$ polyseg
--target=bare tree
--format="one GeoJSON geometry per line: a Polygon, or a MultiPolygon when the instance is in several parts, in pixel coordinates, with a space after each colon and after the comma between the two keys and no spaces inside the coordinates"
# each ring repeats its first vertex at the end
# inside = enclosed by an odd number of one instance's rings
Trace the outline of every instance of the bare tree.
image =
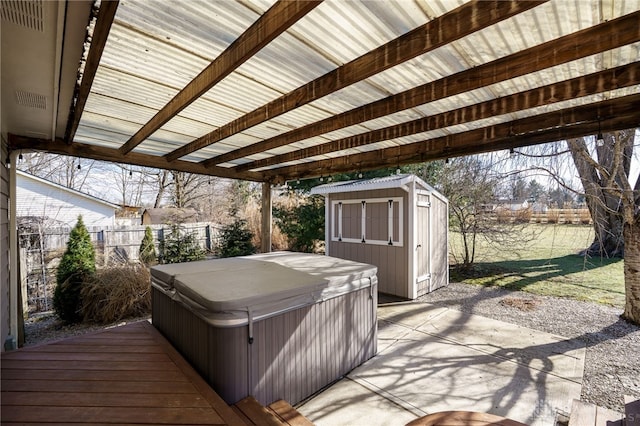
{"type": "Polygon", "coordinates": [[[585,138],[569,139],[567,143],[584,189],[586,200],[594,225],[595,235],[594,240],[590,247],[585,250],[585,254],[592,256],[601,256],[605,257],[624,256],[624,246],[623,229],[625,201],[633,202],[633,198],[625,200],[625,191],[633,191],[629,180],[635,129],[627,131],[622,131],[604,135],[603,143],[598,143],[590,150],[585,138]]]}
{"type": "Polygon", "coordinates": [[[199,198],[206,196],[205,192],[201,190],[203,185],[206,185],[210,178],[207,176],[178,171],[171,171],[172,184],[170,185],[171,198],[173,205],[178,208],[194,207],[199,198]]]}
{"type": "Polygon", "coordinates": [[[166,191],[169,186],[169,170],[158,170],[158,174],[155,174],[157,185],[157,190],[153,207],[155,208],[159,208],[161,204],[166,191]]]}
{"type": "Polygon", "coordinates": [[[460,233],[462,241],[462,247],[459,252],[453,251],[451,255],[465,268],[469,268],[474,264],[477,243],[481,240],[499,250],[517,250],[523,247],[535,237],[533,231],[525,232],[526,224],[520,223],[516,220],[498,220],[493,207],[500,181],[504,179],[503,175],[497,172],[501,167],[496,165],[491,156],[473,156],[453,159],[440,173],[439,180],[439,188],[449,200],[450,218],[450,225],[460,233]]]}
{"type": "Polygon", "coordinates": [[[585,138],[572,139],[567,141],[584,188],[587,204],[591,213],[595,231],[595,239],[591,246],[586,250],[586,254],[605,256],[624,256],[625,288],[626,295],[624,317],[640,325],[640,177],[636,177],[635,183],[631,182],[631,162],[633,157],[635,140],[638,133],[636,128],[603,135],[603,142],[596,143],[592,153],[585,138]]]}
{"type": "Polygon", "coordinates": [[[92,174],[97,170],[101,170],[103,163],[94,160],[82,159],[75,157],[37,152],[22,154],[18,162],[18,168],[29,173],[50,181],[79,191],[90,192],[89,190],[92,185],[92,174]]]}

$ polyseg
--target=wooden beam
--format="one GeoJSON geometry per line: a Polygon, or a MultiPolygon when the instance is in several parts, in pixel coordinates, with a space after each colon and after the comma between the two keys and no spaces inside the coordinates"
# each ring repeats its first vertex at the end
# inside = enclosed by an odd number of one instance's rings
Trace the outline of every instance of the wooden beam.
{"type": "Polygon", "coordinates": [[[640,84],[640,61],[634,63],[552,84],[487,101],[407,122],[343,138],[330,142],[251,162],[235,167],[238,172],[261,168],[361,146],[447,127],[542,106],[630,86],[640,84]]]}
{"type": "Polygon", "coordinates": [[[578,59],[639,41],[640,37],[640,10],[623,16],[516,53],[440,79],[374,102],[293,130],[277,136],[203,161],[206,167],[255,154],[343,128],[437,100],[469,91],[562,64],[578,59]]]}
{"type": "Polygon", "coordinates": [[[357,170],[369,170],[397,164],[410,164],[420,162],[537,144],[596,134],[600,126],[603,131],[611,131],[637,127],[640,123],[640,93],[597,103],[573,107],[469,131],[379,150],[263,171],[264,178],[277,182],[303,177],[326,175],[357,170]]]}
{"type": "Polygon", "coordinates": [[[10,150],[40,151],[105,161],[181,171],[199,174],[255,181],[262,181],[262,175],[254,173],[237,173],[233,169],[220,167],[212,168],[207,168],[198,163],[183,161],[168,162],[162,157],[138,153],[131,153],[125,156],[117,149],[81,143],[66,144],[61,138],[54,141],[8,134],[10,150]]]}
{"type": "Polygon", "coordinates": [[[166,155],[167,159],[171,161],[212,144],[239,132],[309,103],[406,61],[522,12],[547,1],[506,1],[500,0],[484,1],[474,0],[463,5],[343,65],[330,72],[231,122],[166,155]]]}
{"type": "Polygon", "coordinates": [[[75,103],[72,102],[64,138],[67,144],[72,143],[91,89],[110,30],[119,4],[119,0],[103,0],[100,5],[85,66],[80,85],[75,94],[75,103]]]}
{"type": "Polygon", "coordinates": [[[121,154],[127,154],[172,118],[223,79],[270,42],[289,28],[296,22],[319,4],[321,0],[290,1],[285,0],[280,0],[269,9],[195,78],[190,82],[119,149],[121,154]]]}
{"type": "Polygon", "coordinates": [[[272,217],[272,197],[271,182],[262,182],[261,223],[261,253],[267,253],[271,252],[272,217]]]}

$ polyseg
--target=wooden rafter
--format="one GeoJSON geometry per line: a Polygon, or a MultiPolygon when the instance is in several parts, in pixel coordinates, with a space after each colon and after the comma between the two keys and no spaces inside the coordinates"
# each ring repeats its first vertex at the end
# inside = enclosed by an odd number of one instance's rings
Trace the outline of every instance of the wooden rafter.
{"type": "Polygon", "coordinates": [[[600,127],[604,132],[636,127],[640,121],[640,93],[597,103],[574,107],[459,133],[394,147],[263,171],[261,174],[270,181],[283,181],[299,177],[319,176],[357,170],[364,170],[396,165],[426,161],[536,144],[595,134],[600,127]]]}
{"type": "Polygon", "coordinates": [[[391,41],[276,99],[166,155],[167,160],[171,161],[210,145],[244,130],[328,95],[406,61],[522,12],[547,1],[484,1],[474,0],[391,41]]]}
{"type": "Polygon", "coordinates": [[[442,78],[383,99],[301,127],[288,132],[212,158],[201,162],[207,166],[211,166],[262,152],[302,140],[380,117],[440,99],[452,96],[582,58],[636,42],[640,40],[640,12],[635,12],[559,38],[470,69],[442,78]]]}
{"type": "Polygon", "coordinates": [[[318,145],[258,160],[235,167],[238,172],[261,168],[361,146],[383,141],[470,122],[573,99],[578,96],[587,96],[633,85],[640,84],[640,61],[634,63],[556,83],[464,107],[442,113],[348,137],[318,145]]]}
{"type": "Polygon", "coordinates": [[[72,143],[80,121],[103,51],[119,4],[119,0],[106,0],[101,2],[96,21],[91,43],[80,84],[76,94],[76,101],[72,106],[70,111],[64,138],[67,143],[72,143]]]}
{"type": "Polygon", "coordinates": [[[188,84],[124,144],[120,148],[120,154],[127,154],[167,122],[260,50],[319,4],[321,0],[290,1],[280,0],[268,10],[208,66],[188,84]]]}
{"type": "Polygon", "coordinates": [[[182,171],[199,174],[241,179],[255,181],[262,181],[262,175],[254,173],[237,173],[229,168],[216,167],[215,169],[205,167],[198,163],[186,161],[177,161],[169,163],[162,157],[134,152],[124,156],[117,149],[81,143],[66,144],[61,138],[53,141],[9,134],[8,141],[10,150],[43,151],[52,153],[119,163],[132,164],[149,167],[182,171]]]}

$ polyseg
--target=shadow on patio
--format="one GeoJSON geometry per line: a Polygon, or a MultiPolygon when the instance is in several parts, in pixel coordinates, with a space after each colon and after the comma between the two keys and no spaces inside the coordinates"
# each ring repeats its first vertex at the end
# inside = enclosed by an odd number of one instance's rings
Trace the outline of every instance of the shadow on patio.
{"type": "Polygon", "coordinates": [[[585,335],[570,339],[483,317],[425,303],[399,302],[379,306],[378,355],[349,374],[347,378],[312,398],[298,409],[317,424],[403,424],[415,418],[434,412],[450,410],[468,410],[492,413],[532,425],[553,425],[557,412],[569,413],[573,399],[580,397],[585,355],[585,341],[591,341],[607,333],[585,335]]]}

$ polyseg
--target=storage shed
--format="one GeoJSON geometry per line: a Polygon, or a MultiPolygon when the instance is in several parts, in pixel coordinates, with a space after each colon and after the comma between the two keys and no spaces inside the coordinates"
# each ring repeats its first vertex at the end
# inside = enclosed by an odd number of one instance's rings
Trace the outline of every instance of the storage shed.
{"type": "Polygon", "coordinates": [[[312,188],[311,194],[325,194],[325,229],[326,255],[371,264],[378,267],[378,290],[383,293],[413,299],[448,284],[448,200],[441,194],[415,175],[404,174],[380,178],[331,183],[312,188]]]}

